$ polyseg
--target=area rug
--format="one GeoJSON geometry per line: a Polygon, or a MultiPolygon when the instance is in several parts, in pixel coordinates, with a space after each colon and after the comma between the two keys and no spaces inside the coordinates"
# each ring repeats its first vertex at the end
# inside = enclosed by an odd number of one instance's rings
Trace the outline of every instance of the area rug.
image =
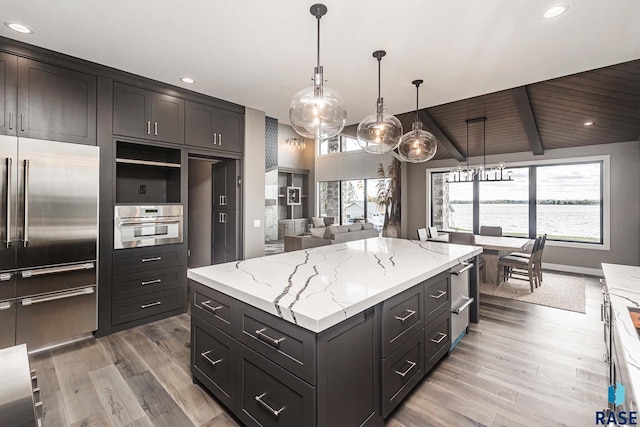
{"type": "Polygon", "coordinates": [[[582,276],[561,274],[550,272],[543,272],[543,284],[531,293],[528,280],[509,279],[498,286],[488,283],[480,283],[480,293],[493,296],[562,309],[576,312],[585,313],[585,304],[586,300],[585,293],[585,278],[582,276]]]}

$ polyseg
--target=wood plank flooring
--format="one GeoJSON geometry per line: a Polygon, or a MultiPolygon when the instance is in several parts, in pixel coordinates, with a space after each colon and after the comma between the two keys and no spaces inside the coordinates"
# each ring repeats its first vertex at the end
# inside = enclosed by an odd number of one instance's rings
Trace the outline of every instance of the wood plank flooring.
{"type": "MultiPolygon", "coordinates": [[[[588,278],[586,291],[587,297],[586,315],[488,296],[481,296],[481,323],[471,326],[468,336],[419,385],[387,421],[388,427],[448,426],[581,426],[594,424],[595,411],[603,408],[606,403],[607,369],[602,360],[604,348],[600,318],[601,287],[595,278],[588,278]]],[[[32,368],[37,369],[44,410],[43,426],[47,427],[66,426],[197,426],[220,427],[238,426],[239,422],[205,391],[192,383],[189,368],[190,318],[185,314],[100,338],[31,356],[32,368]]]]}

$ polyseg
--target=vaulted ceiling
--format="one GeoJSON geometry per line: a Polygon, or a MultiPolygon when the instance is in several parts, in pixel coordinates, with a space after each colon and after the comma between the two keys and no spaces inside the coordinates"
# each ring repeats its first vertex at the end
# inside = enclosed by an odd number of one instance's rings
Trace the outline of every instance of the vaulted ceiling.
{"type": "MultiPolygon", "coordinates": [[[[467,119],[486,117],[486,155],[530,151],[541,155],[540,150],[639,140],[640,136],[640,59],[607,67],[488,94],[420,110],[420,120],[440,139],[435,159],[456,158],[460,161],[468,155],[473,156],[483,155],[483,122],[469,123],[467,151],[467,119]],[[585,126],[584,122],[593,122],[593,126],[585,126]]],[[[398,115],[405,130],[410,129],[415,117],[415,111],[398,115]]]]}

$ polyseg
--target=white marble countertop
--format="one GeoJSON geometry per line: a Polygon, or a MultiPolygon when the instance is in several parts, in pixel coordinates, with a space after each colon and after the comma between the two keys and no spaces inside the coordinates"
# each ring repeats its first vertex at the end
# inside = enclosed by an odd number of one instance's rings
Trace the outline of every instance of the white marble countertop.
{"type": "Polygon", "coordinates": [[[633,324],[627,307],[640,308],[640,267],[634,266],[610,264],[603,263],[602,266],[606,281],[606,285],[610,298],[612,307],[616,333],[614,338],[617,344],[616,348],[621,348],[631,384],[624,384],[627,393],[632,392],[636,406],[640,401],[640,339],[633,324]]]}
{"type": "Polygon", "coordinates": [[[425,242],[386,238],[371,238],[298,251],[211,266],[189,269],[187,273],[188,278],[317,333],[330,327],[466,260],[482,252],[482,248],[434,242],[425,242]]]}

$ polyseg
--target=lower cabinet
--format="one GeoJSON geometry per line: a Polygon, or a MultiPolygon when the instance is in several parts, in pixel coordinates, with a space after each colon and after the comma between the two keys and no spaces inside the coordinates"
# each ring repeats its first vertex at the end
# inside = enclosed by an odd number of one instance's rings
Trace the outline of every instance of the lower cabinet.
{"type": "Polygon", "coordinates": [[[448,293],[447,271],[317,334],[193,281],[191,369],[194,380],[202,384],[247,426],[336,427],[369,426],[384,426],[384,421],[438,361],[448,354],[451,340],[449,331],[450,311],[438,309],[438,318],[428,317],[423,309],[424,294],[431,295],[434,286],[448,293]]]}

